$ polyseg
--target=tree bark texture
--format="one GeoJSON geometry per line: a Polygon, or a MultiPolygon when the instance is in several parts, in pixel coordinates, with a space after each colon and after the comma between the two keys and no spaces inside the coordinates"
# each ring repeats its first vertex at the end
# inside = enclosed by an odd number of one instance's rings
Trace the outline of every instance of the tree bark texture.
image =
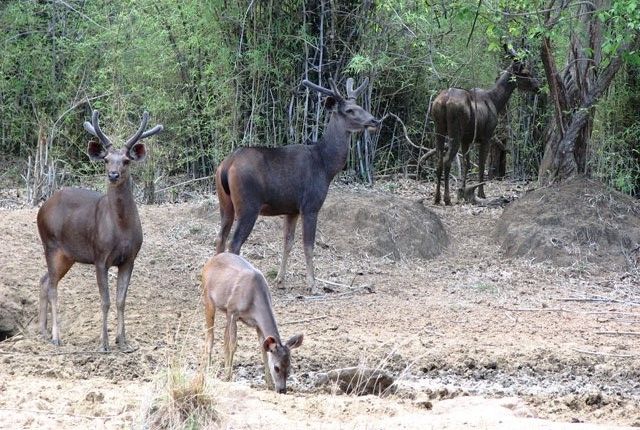
{"type": "Polygon", "coordinates": [[[597,0],[593,2],[585,2],[580,6],[579,13],[581,25],[572,36],[570,44],[566,67],[558,72],[553,55],[553,48],[549,38],[542,39],[541,56],[550,90],[550,100],[554,110],[554,115],[546,134],[545,151],[539,170],[539,183],[543,185],[564,180],[576,174],[587,173],[588,146],[592,131],[595,112],[595,104],[607,89],[616,73],[621,67],[623,53],[629,50],[632,44],[637,44],[637,36],[631,41],[620,46],[605,68],[601,70],[603,37],[602,24],[593,11],[610,6],[610,0],[597,0]]]}

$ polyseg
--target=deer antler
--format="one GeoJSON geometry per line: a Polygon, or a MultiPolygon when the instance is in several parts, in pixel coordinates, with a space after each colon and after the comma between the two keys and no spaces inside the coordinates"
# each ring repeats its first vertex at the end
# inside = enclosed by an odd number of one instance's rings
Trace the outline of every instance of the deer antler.
{"type": "Polygon", "coordinates": [[[328,96],[334,96],[334,94],[332,90],[323,87],[311,82],[310,81],[306,79],[302,81],[302,85],[306,86],[306,87],[311,89],[328,96]]]}
{"type": "Polygon", "coordinates": [[[352,78],[348,78],[346,83],[347,97],[350,98],[355,99],[358,97],[368,84],[369,80],[367,76],[362,84],[354,91],[353,88],[354,81],[352,78]]]}
{"type": "Polygon", "coordinates": [[[86,120],[83,125],[86,131],[95,136],[98,137],[102,144],[105,148],[109,148],[112,144],[105,134],[101,131],[99,124],[99,110],[94,110],[92,114],[92,119],[91,123],[86,120]]]}
{"type": "Polygon", "coordinates": [[[332,78],[329,78],[328,80],[333,93],[335,97],[340,98],[338,99],[343,99],[343,97],[339,91],[337,87],[337,86],[332,78]]]}
{"type": "Polygon", "coordinates": [[[144,111],[140,125],[138,129],[134,135],[129,138],[125,144],[125,147],[128,149],[132,148],[138,141],[156,134],[163,130],[163,126],[159,124],[155,126],[150,130],[144,131],[147,125],[149,114],[147,111],[144,111]]]}
{"type": "Polygon", "coordinates": [[[128,139],[125,144],[125,148],[129,149],[140,139],[146,127],[149,117],[148,111],[144,111],[143,113],[141,122],[139,127],[135,134],[128,139]]]}

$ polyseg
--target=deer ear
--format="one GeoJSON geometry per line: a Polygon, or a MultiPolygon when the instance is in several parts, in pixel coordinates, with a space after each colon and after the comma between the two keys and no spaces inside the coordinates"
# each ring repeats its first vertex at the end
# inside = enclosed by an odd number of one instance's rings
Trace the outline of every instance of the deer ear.
{"type": "Polygon", "coordinates": [[[338,103],[338,102],[335,97],[331,96],[329,96],[325,98],[324,103],[325,109],[331,111],[335,109],[338,103]]]}
{"type": "Polygon", "coordinates": [[[90,140],[87,149],[87,153],[92,161],[100,161],[104,159],[108,152],[104,148],[104,146],[99,142],[94,140],[90,140]]]}
{"type": "Polygon", "coordinates": [[[298,347],[302,344],[303,340],[303,336],[302,334],[298,334],[294,336],[292,336],[288,341],[287,339],[286,346],[290,349],[294,349],[298,347]]]}
{"type": "Polygon", "coordinates": [[[144,144],[142,143],[136,143],[130,150],[128,156],[133,160],[138,162],[143,161],[146,157],[146,148],[144,144]]]}
{"type": "Polygon", "coordinates": [[[269,336],[264,340],[263,345],[263,349],[268,352],[275,350],[276,346],[277,346],[277,342],[273,336],[269,336]]]}

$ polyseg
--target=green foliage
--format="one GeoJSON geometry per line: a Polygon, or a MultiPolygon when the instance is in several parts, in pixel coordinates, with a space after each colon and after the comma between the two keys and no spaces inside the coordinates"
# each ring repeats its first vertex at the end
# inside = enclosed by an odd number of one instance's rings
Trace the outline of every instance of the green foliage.
{"type": "MultiPolygon", "coordinates": [[[[501,46],[507,40],[541,72],[536,56],[542,36],[551,38],[561,63],[577,18],[575,7],[566,9],[554,27],[545,26],[542,11],[549,2],[541,0],[456,0],[442,3],[401,0],[321,2],[301,0],[221,1],[128,0],[117,2],[49,2],[10,0],[0,5],[0,27],[3,31],[0,61],[0,152],[24,159],[35,152],[40,127],[51,141],[50,151],[67,172],[83,175],[98,172],[102,167],[88,163],[84,152],[88,136],[81,127],[93,108],[101,110],[105,132],[122,140],[136,129],[142,110],[150,110],[152,122],[164,123],[166,131],[150,142],[151,158],[139,172],[145,187],[152,187],[158,178],[178,174],[196,177],[212,174],[217,162],[239,145],[283,145],[312,139],[316,124],[317,100],[298,87],[302,77],[325,84],[330,75],[344,82],[345,77],[371,77],[373,92],[363,103],[379,118],[390,111],[402,118],[412,141],[427,148],[432,147],[431,125],[428,116],[429,100],[445,87],[489,87],[507,62],[501,46]]],[[[415,162],[422,153],[407,144],[401,128],[388,119],[379,136],[368,140],[360,138],[354,145],[348,167],[365,179],[375,167],[379,173],[421,172],[415,162]]],[[[511,132],[509,141],[521,158],[512,160],[530,177],[542,152],[531,133],[544,124],[523,126],[532,115],[525,98],[515,98],[505,124],[511,132]]],[[[604,55],[611,54],[640,27],[640,8],[637,0],[613,1],[611,8],[598,12],[598,18],[608,22],[604,55]]],[[[640,64],[638,52],[629,52],[624,55],[629,64],[640,64]]],[[[617,184],[633,182],[634,173],[623,173],[617,184]]],[[[617,130],[618,141],[630,142],[632,137],[617,130]]],[[[620,166],[625,163],[608,158],[605,164],[620,166]]],[[[630,154],[628,149],[616,148],[616,153],[630,154]]],[[[538,115],[533,120],[544,121],[546,117],[538,115]]],[[[595,154],[604,157],[607,150],[595,154]]]]}
{"type": "Polygon", "coordinates": [[[609,96],[598,107],[592,141],[591,169],[594,175],[618,190],[631,195],[640,195],[640,148],[637,143],[640,139],[640,122],[637,113],[640,106],[638,73],[640,69],[629,64],[627,72],[620,74],[612,86],[609,96]]]}

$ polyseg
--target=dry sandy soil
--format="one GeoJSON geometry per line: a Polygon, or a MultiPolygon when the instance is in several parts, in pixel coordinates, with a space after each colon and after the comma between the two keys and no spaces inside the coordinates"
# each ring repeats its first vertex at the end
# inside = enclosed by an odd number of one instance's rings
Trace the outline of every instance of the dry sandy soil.
{"type": "MultiPolygon", "coordinates": [[[[294,352],[289,396],[277,395],[264,389],[255,330],[240,326],[233,383],[219,382],[216,368],[209,372],[206,385],[218,414],[221,428],[464,429],[614,429],[640,426],[640,297],[637,268],[597,264],[585,259],[561,266],[529,257],[507,258],[493,232],[504,210],[468,206],[439,207],[431,205],[431,185],[400,181],[369,187],[334,185],[320,221],[316,257],[316,274],[326,294],[305,297],[305,267],[298,233],[290,265],[287,289],[271,291],[282,336],[303,332],[304,344],[294,352]],[[384,369],[397,378],[396,391],[383,396],[340,395],[335,386],[317,386],[318,372],[358,365],[384,369]],[[420,255],[420,243],[441,247],[431,255],[420,255]]],[[[198,280],[200,268],[212,254],[219,221],[215,197],[185,203],[140,207],[145,237],[129,290],[126,318],[129,340],[137,349],[131,353],[98,354],[100,309],[93,268],[76,264],[60,285],[62,347],[57,348],[37,337],[38,280],[46,269],[35,223],[37,209],[13,206],[0,209],[0,296],[4,310],[16,317],[18,334],[0,342],[0,428],[151,428],[160,405],[170,403],[168,381],[189,380],[196,372],[203,346],[202,305],[198,280]]],[[[260,218],[242,253],[271,280],[277,269],[281,251],[281,219],[260,218]]],[[[519,195],[524,186],[513,184],[489,184],[487,194],[519,195]]],[[[115,305],[110,312],[111,344],[115,349],[115,305]]],[[[224,318],[218,315],[216,341],[221,340],[224,318]]]]}

